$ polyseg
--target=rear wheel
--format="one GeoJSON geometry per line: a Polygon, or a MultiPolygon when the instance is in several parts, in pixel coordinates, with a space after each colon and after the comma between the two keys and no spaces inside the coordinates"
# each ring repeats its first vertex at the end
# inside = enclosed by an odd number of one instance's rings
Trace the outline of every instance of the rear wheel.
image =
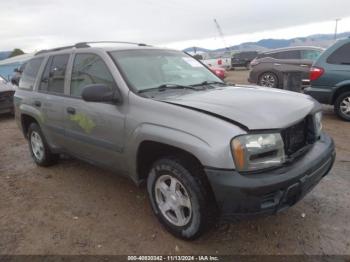
{"type": "Polygon", "coordinates": [[[177,237],[184,239],[193,239],[197,238],[210,228],[214,221],[216,211],[213,204],[213,199],[209,197],[210,192],[198,175],[193,173],[193,169],[189,168],[184,161],[178,158],[168,157],[159,160],[155,162],[149,174],[147,184],[149,198],[154,212],[158,219],[168,231],[177,237]]]}
{"type": "Polygon", "coordinates": [[[350,121],[350,92],[345,92],[340,95],[337,98],[334,104],[335,113],[342,119],[346,121],[350,121]]]}
{"type": "Polygon", "coordinates": [[[277,76],[274,73],[268,72],[264,73],[259,77],[258,85],[259,84],[261,86],[273,88],[277,88],[278,86],[278,80],[277,76]]]}
{"type": "Polygon", "coordinates": [[[29,147],[32,157],[36,164],[40,165],[41,166],[48,166],[54,164],[58,158],[58,155],[52,153],[46,141],[38,124],[34,123],[31,123],[28,129],[28,137],[29,147]]]}

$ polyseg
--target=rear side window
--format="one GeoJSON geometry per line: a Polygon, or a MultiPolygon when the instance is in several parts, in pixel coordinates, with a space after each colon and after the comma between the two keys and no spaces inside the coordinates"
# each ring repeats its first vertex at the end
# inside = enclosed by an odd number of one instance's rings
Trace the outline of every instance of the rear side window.
{"type": "Polygon", "coordinates": [[[72,72],[71,84],[70,91],[71,95],[76,97],[80,97],[85,86],[92,84],[104,84],[112,90],[115,86],[114,80],[109,70],[103,60],[98,56],[94,54],[77,54],[74,61],[72,72]]]}
{"type": "Polygon", "coordinates": [[[66,68],[68,63],[69,57],[68,53],[64,55],[58,55],[50,57],[47,63],[43,74],[41,80],[39,88],[40,91],[59,94],[63,94],[64,92],[64,88],[66,68]]]}
{"type": "Polygon", "coordinates": [[[41,65],[43,61],[43,58],[33,58],[35,59],[31,59],[26,65],[20,79],[19,88],[28,90],[32,90],[39,70],[41,65]]]}
{"type": "Polygon", "coordinates": [[[333,64],[346,65],[350,65],[350,43],[348,43],[340,47],[329,56],[327,60],[327,63],[333,64]]]}
{"type": "Polygon", "coordinates": [[[301,53],[301,58],[303,59],[315,61],[320,55],[322,51],[320,50],[302,50],[301,53]]]}
{"type": "Polygon", "coordinates": [[[287,51],[283,51],[271,54],[271,58],[272,57],[276,59],[300,59],[301,57],[300,51],[298,50],[291,50],[287,51]]]}

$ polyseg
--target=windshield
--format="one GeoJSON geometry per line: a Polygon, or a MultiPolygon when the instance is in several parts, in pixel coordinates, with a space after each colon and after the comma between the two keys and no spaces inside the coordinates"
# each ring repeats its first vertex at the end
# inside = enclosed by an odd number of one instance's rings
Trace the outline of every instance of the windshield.
{"type": "Polygon", "coordinates": [[[4,79],[6,78],[3,78],[0,74],[0,83],[6,83],[8,82],[4,79]]]}
{"type": "Polygon", "coordinates": [[[130,51],[117,51],[111,52],[111,55],[117,64],[131,86],[138,91],[154,88],[163,85],[170,84],[187,86],[200,84],[206,81],[209,82],[223,82],[209,70],[195,59],[181,52],[176,51],[158,50],[134,50],[130,51]]]}

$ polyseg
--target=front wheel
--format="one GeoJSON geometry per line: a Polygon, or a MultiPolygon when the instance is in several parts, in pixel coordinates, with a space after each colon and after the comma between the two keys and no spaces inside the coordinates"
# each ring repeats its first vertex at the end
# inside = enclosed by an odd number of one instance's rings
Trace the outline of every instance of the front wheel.
{"type": "Polygon", "coordinates": [[[339,95],[334,104],[335,113],[342,119],[346,121],[350,121],[350,92],[346,92],[340,95],[339,95]]]}
{"type": "Polygon", "coordinates": [[[164,158],[155,162],[148,176],[147,187],[150,201],[154,212],[160,222],[164,225],[167,230],[177,237],[188,240],[197,238],[205,232],[211,226],[214,221],[215,208],[211,205],[212,199],[208,198],[209,194],[208,190],[204,185],[202,179],[195,174],[191,173],[190,169],[180,159],[172,158],[164,158]]]}

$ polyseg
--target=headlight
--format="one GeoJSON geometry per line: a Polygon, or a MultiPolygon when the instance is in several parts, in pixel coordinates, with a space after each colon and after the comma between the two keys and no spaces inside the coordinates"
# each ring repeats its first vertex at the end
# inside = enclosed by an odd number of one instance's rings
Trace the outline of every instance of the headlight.
{"type": "Polygon", "coordinates": [[[317,140],[320,137],[322,129],[322,112],[320,111],[321,112],[317,112],[314,116],[315,133],[317,140]]]}
{"type": "Polygon", "coordinates": [[[235,166],[238,171],[251,171],[263,169],[271,167],[278,166],[285,162],[285,158],[284,145],[281,135],[278,133],[271,134],[254,134],[238,136],[232,140],[231,145],[232,150],[234,158],[235,166]]]}

